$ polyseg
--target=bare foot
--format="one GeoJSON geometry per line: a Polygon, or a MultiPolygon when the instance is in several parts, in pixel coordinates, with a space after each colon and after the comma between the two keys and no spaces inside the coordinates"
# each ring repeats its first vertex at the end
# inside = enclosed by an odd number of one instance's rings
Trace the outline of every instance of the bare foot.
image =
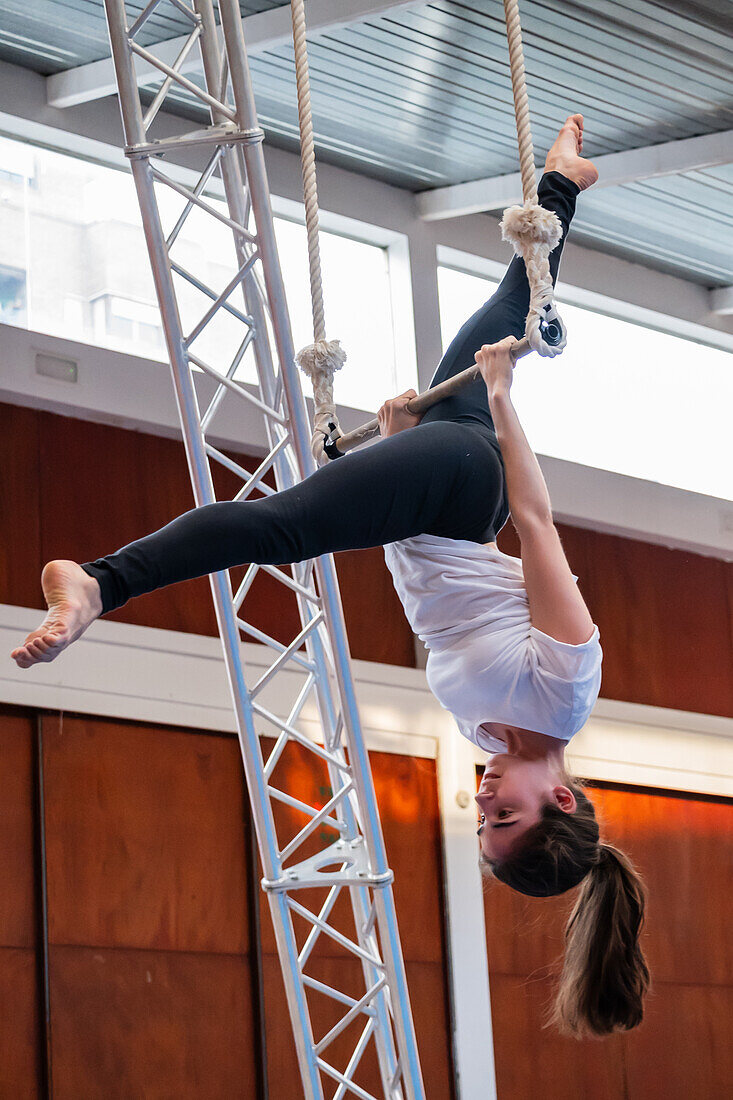
{"type": "Polygon", "coordinates": [[[547,155],[545,166],[545,172],[557,171],[577,184],[581,191],[586,189],[596,182],[599,174],[594,164],[581,156],[583,145],[583,117],[580,113],[568,117],[547,155]]]}
{"type": "Polygon", "coordinates": [[[20,668],[28,668],[39,662],[47,663],[53,660],[70,644],[82,635],[89,625],[102,614],[102,602],[98,582],[73,561],[59,560],[48,563],[44,568],[41,580],[44,595],[49,611],[39,628],[28,635],[23,645],[12,652],[11,656],[20,668]]]}

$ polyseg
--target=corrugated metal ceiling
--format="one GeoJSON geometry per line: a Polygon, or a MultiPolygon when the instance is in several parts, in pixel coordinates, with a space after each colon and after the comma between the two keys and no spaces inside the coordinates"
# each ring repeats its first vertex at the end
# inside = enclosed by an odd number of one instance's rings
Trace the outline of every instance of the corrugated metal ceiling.
{"type": "MultiPolygon", "coordinates": [[[[317,140],[322,158],[416,191],[516,170],[517,156],[501,0],[434,0],[312,36],[310,55],[317,140]]],[[[579,110],[586,114],[587,152],[594,155],[733,128],[733,6],[726,0],[668,0],[522,0],[522,18],[535,144],[540,156],[567,112],[579,110]]],[[[574,232],[588,243],[633,257],[711,285],[733,282],[732,218],[733,168],[724,167],[615,187],[585,197],[574,232]]],[[[0,0],[0,56],[47,74],[108,55],[102,0],[0,0]]],[[[251,58],[261,120],[272,141],[292,148],[297,130],[291,48],[282,46],[251,58]]],[[[170,17],[149,22],[148,43],[183,33],[185,19],[170,5],[170,17]]],[[[242,3],[243,14],[281,6],[271,2],[242,3]]],[[[180,97],[180,112],[199,117],[198,108],[180,97]]],[[[127,5],[131,13],[142,9],[139,3],[127,5]]]]}

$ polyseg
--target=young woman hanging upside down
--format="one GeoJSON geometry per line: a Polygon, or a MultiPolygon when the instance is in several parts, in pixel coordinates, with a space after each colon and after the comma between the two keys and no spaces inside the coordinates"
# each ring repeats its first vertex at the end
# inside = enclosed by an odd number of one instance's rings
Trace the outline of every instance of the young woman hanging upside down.
{"type": "MultiPolygon", "coordinates": [[[[553,1019],[567,1031],[600,1035],[639,1024],[649,975],[639,943],[645,900],[642,883],[625,854],[600,840],[593,805],[563,763],[565,745],[586,722],[600,690],[602,656],[598,633],[562,550],[543,476],[512,405],[510,346],[523,333],[530,295],[522,259],[514,258],[496,294],[460,329],[435,374],[433,385],[478,362],[482,375],[470,387],[432,407],[420,420],[404,409],[413,391],[385,403],[379,413],[382,441],[322,468],[297,486],[257,501],[215,503],[186,513],[158,531],[90,564],[54,561],[43,569],[42,586],[50,610],[44,621],[12,655],[21,668],[52,660],[98,617],[155,588],[249,562],[284,565],[330,552],[384,545],[387,562],[410,623],[429,648],[427,679],[439,702],[455,715],[460,732],[490,754],[479,790],[481,860],[484,871],[528,896],[552,896],[581,885],[568,925],[565,965],[553,1019]],[[494,540],[510,514],[521,541],[521,559],[502,554],[494,540]]],[[[568,118],[547,157],[538,200],[558,215],[566,236],[578,194],[598,178],[593,164],[582,158],[583,116],[568,118]]],[[[563,241],[549,257],[554,280],[557,275],[563,241]]]]}

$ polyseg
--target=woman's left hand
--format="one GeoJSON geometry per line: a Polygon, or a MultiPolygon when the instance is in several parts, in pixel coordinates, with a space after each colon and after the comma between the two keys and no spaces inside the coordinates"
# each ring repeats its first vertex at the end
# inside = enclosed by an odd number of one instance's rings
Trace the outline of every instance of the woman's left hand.
{"type": "Polygon", "coordinates": [[[377,415],[381,436],[386,437],[397,434],[402,431],[417,425],[421,421],[421,416],[410,413],[407,409],[408,402],[418,395],[413,388],[396,397],[386,401],[379,410],[377,415]]]}
{"type": "Polygon", "coordinates": [[[475,360],[484,379],[490,396],[498,391],[508,393],[512,384],[514,363],[510,354],[510,349],[517,341],[514,336],[509,336],[495,344],[482,346],[475,356],[475,360]]]}

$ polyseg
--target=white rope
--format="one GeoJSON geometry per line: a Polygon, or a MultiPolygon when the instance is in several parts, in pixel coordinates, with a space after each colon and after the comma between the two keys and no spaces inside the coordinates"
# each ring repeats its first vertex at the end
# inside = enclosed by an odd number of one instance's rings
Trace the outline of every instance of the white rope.
{"type": "Polygon", "coordinates": [[[338,340],[328,341],[326,336],[319,240],[319,217],[306,33],[305,0],[291,0],[291,10],[296,76],[302,171],[309,263],[314,342],[300,350],[295,357],[300,369],[312,380],[314,395],[314,429],[311,444],[312,453],[317,462],[324,461],[324,442],[333,427],[338,427],[333,396],[333,373],[344,365],[346,354],[338,340]]]}
{"type": "Polygon", "coordinates": [[[549,255],[562,238],[562,227],[556,213],[546,210],[538,204],[536,173],[526,81],[518,0],[503,0],[506,23],[524,205],[508,208],[504,213],[501,225],[503,239],[511,242],[516,253],[524,259],[530,288],[530,302],[525,331],[531,347],[541,355],[551,357],[560,353],[566,345],[565,329],[556,312],[551,310],[563,333],[562,340],[553,344],[546,343],[541,331],[541,322],[546,321],[553,304],[554,291],[549,264],[549,255]]]}

